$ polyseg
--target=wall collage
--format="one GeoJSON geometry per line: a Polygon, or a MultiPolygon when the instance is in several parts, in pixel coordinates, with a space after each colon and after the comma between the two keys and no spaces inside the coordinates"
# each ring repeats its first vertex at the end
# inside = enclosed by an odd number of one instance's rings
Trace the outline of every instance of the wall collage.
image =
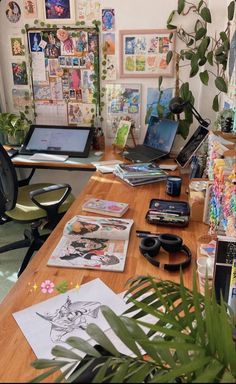
{"type": "MultiPolygon", "coordinates": [[[[93,124],[94,115],[98,116],[101,112],[99,103],[101,94],[106,98],[105,109],[101,114],[106,116],[107,126],[107,137],[113,137],[120,121],[127,118],[131,120],[138,133],[140,127],[141,83],[117,83],[117,52],[115,26],[115,11],[112,7],[102,9],[99,0],[43,0],[41,4],[35,0],[23,0],[21,7],[16,1],[8,2],[5,11],[7,19],[15,26],[20,25],[22,16],[29,21],[24,33],[17,35],[14,32],[9,41],[12,57],[11,67],[13,83],[12,96],[13,106],[16,111],[20,111],[27,106],[31,106],[33,101],[37,124],[54,124],[84,126],[93,124]],[[95,68],[96,59],[100,62],[98,76],[102,83],[101,89],[97,92],[94,81],[96,77],[95,68]],[[38,20],[38,15],[44,14],[43,20],[38,20]],[[44,7],[39,12],[39,4],[44,7]],[[95,25],[99,26],[97,31],[95,25]]],[[[120,77],[132,78],[155,77],[160,74],[164,76],[173,76],[166,64],[166,56],[172,45],[168,37],[169,33],[165,32],[148,31],[130,31],[126,36],[125,31],[120,31],[120,55],[124,66],[120,77]],[[126,65],[132,61],[132,66],[126,65]]],[[[153,88],[147,88],[147,111],[154,110],[159,96],[157,90],[153,88]]],[[[165,90],[163,100],[163,108],[167,107],[172,95],[172,88],[165,90]]]]}

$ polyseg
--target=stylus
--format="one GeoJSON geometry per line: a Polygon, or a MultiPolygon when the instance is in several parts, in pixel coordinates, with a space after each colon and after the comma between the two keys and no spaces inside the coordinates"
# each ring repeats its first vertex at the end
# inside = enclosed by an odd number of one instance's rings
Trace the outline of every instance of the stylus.
{"type": "Polygon", "coordinates": [[[159,234],[155,233],[151,233],[150,231],[142,231],[136,230],[136,236],[139,237],[159,237],[159,234]]]}

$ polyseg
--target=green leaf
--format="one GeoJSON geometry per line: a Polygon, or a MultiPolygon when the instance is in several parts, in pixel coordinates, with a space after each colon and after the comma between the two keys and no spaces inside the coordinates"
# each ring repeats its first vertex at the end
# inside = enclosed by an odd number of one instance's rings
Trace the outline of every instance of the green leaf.
{"type": "Polygon", "coordinates": [[[159,76],[158,81],[158,89],[160,90],[163,79],[163,77],[161,76],[159,76]]]}
{"type": "Polygon", "coordinates": [[[202,66],[207,62],[207,58],[205,57],[204,57],[202,58],[201,58],[198,64],[200,65],[198,66],[202,66]]]}
{"type": "Polygon", "coordinates": [[[33,380],[29,381],[29,383],[42,383],[43,380],[59,370],[59,367],[55,367],[42,374],[34,378],[33,380]]]}
{"type": "Polygon", "coordinates": [[[191,60],[193,56],[193,52],[191,51],[186,51],[185,53],[185,57],[187,60],[191,60]]]}
{"type": "Polygon", "coordinates": [[[189,130],[190,126],[189,122],[188,122],[184,120],[179,120],[178,130],[178,134],[179,134],[185,139],[186,139],[189,133],[189,130]]]}
{"type": "Polygon", "coordinates": [[[115,356],[119,356],[120,354],[116,348],[114,346],[110,340],[100,328],[95,324],[90,323],[87,327],[86,330],[86,331],[90,337],[91,337],[102,346],[102,347],[113,355],[115,356]]]}
{"type": "Polygon", "coordinates": [[[53,367],[57,366],[58,368],[63,366],[69,363],[68,362],[66,359],[65,361],[53,359],[52,360],[46,359],[38,359],[34,361],[31,364],[34,368],[38,369],[42,369],[46,368],[53,367]]]}
{"type": "Polygon", "coordinates": [[[77,337],[73,336],[75,337],[69,337],[66,341],[66,343],[70,345],[72,348],[77,349],[91,356],[95,357],[99,357],[101,356],[99,352],[88,342],[81,338],[77,337]]]}
{"type": "Polygon", "coordinates": [[[168,51],[167,55],[166,56],[166,60],[167,64],[169,64],[173,56],[173,52],[172,51],[168,51]]]}
{"type": "Polygon", "coordinates": [[[57,346],[53,347],[51,351],[52,355],[56,356],[57,357],[62,357],[70,359],[81,360],[81,356],[80,356],[72,351],[62,346],[56,345],[57,346]]]}
{"type": "Polygon", "coordinates": [[[185,0],[178,0],[178,14],[181,14],[184,9],[185,5],[185,0]]]}
{"type": "Polygon", "coordinates": [[[200,14],[204,21],[208,22],[206,23],[211,23],[212,19],[211,21],[211,15],[210,11],[208,7],[204,7],[203,9],[202,7],[200,14]]]}
{"type": "Polygon", "coordinates": [[[170,29],[176,29],[177,27],[176,26],[171,24],[167,24],[167,28],[170,29]]]}
{"type": "Polygon", "coordinates": [[[200,58],[204,57],[206,51],[210,43],[210,39],[207,35],[205,38],[203,38],[199,46],[198,45],[198,49],[197,51],[200,58]]]}
{"type": "Polygon", "coordinates": [[[118,316],[108,307],[102,304],[101,309],[102,313],[105,318],[115,333],[126,346],[137,356],[138,356],[141,360],[142,356],[139,350],[136,345],[135,341],[130,337],[129,333],[118,316]]]}
{"type": "Polygon", "coordinates": [[[198,8],[197,9],[199,13],[200,9],[202,6],[204,2],[205,1],[201,0],[200,1],[198,5],[198,8]]]}
{"type": "Polygon", "coordinates": [[[228,6],[227,11],[228,9],[228,19],[229,21],[233,20],[235,8],[235,0],[233,0],[228,6]]]}
{"type": "Polygon", "coordinates": [[[196,41],[200,39],[204,36],[205,36],[207,31],[206,28],[202,28],[204,27],[200,28],[199,28],[196,33],[195,35],[195,39],[196,41]]]}
{"type": "Polygon", "coordinates": [[[167,24],[170,24],[172,20],[174,15],[175,15],[175,10],[173,10],[170,14],[167,20],[167,24]]]}
{"type": "Polygon", "coordinates": [[[130,362],[128,361],[126,362],[124,362],[124,364],[119,366],[115,373],[113,377],[110,381],[110,383],[123,383],[125,382],[124,379],[129,368],[130,362]]]}
{"type": "Polygon", "coordinates": [[[188,100],[189,94],[189,84],[190,83],[186,82],[182,84],[180,88],[180,96],[186,101],[188,100]]]}
{"type": "Polygon", "coordinates": [[[226,32],[222,31],[224,32],[220,32],[220,37],[223,42],[228,40],[228,36],[227,36],[226,32]]]}
{"type": "Polygon", "coordinates": [[[191,69],[189,76],[192,77],[194,77],[198,72],[199,68],[200,67],[196,64],[192,66],[191,69]]]}
{"type": "Polygon", "coordinates": [[[204,85],[208,85],[209,77],[208,71],[206,69],[204,72],[200,72],[199,75],[201,80],[204,85]]]}
{"type": "Polygon", "coordinates": [[[227,93],[227,85],[225,81],[222,77],[218,76],[219,77],[216,77],[215,81],[215,85],[217,88],[218,89],[223,92],[226,93],[227,93]]]}
{"type": "Polygon", "coordinates": [[[209,64],[213,66],[213,51],[211,51],[207,53],[207,60],[209,63],[209,64]]]}

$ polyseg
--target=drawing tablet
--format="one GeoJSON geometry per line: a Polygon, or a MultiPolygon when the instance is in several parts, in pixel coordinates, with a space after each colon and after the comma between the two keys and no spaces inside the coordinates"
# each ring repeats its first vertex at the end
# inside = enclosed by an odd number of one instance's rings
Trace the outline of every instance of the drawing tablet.
{"type": "Polygon", "coordinates": [[[88,157],[92,141],[93,133],[93,127],[75,127],[65,126],[35,125],[31,125],[30,129],[20,150],[20,154],[25,154],[32,155],[36,153],[43,153],[63,155],[67,155],[73,157],[88,157]]]}
{"type": "Polygon", "coordinates": [[[206,138],[209,133],[208,129],[202,126],[199,126],[192,136],[190,138],[188,141],[181,150],[175,159],[179,166],[182,168],[186,167],[189,163],[192,157],[202,144],[203,142],[206,138]]]}

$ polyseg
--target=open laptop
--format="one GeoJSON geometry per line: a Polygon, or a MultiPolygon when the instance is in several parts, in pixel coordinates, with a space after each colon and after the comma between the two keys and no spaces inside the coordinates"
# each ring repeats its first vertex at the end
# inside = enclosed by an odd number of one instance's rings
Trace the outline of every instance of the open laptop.
{"type": "Polygon", "coordinates": [[[178,126],[178,122],[173,120],[165,119],[161,119],[155,116],[151,116],[149,122],[143,144],[129,149],[123,153],[124,157],[132,161],[139,161],[144,162],[153,161],[165,156],[166,156],[170,153],[177,131],[178,126]]]}
{"type": "Polygon", "coordinates": [[[67,155],[71,157],[88,157],[92,141],[93,135],[93,127],[80,127],[62,126],[40,125],[31,125],[30,129],[26,136],[23,144],[20,149],[19,153],[26,155],[42,154],[67,155]]]}

